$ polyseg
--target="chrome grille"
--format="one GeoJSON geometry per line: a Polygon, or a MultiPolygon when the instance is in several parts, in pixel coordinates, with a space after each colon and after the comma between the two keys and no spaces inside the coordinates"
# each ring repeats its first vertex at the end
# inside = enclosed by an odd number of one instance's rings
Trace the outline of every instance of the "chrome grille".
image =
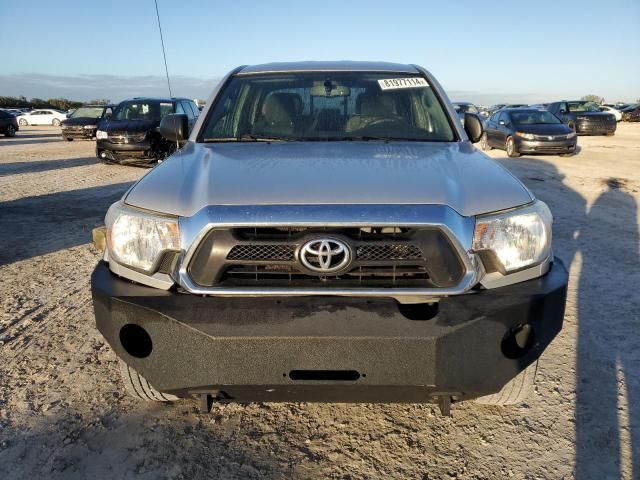
{"type": "Polygon", "coordinates": [[[447,288],[456,285],[464,275],[464,265],[444,233],[439,228],[373,227],[269,227],[259,228],[216,229],[209,232],[202,240],[188,265],[188,274],[197,285],[204,287],[285,286],[357,287],[370,285],[382,288],[407,286],[423,288],[447,288]],[[310,271],[297,257],[297,251],[310,241],[325,237],[339,239],[348,246],[352,253],[352,260],[339,273],[322,273],[310,271]]]}
{"type": "Polygon", "coordinates": [[[146,136],[146,132],[138,133],[131,134],[127,132],[113,131],[115,132],[109,132],[108,135],[109,140],[113,143],[121,144],[132,143],[136,143],[144,141],[146,136]]]}

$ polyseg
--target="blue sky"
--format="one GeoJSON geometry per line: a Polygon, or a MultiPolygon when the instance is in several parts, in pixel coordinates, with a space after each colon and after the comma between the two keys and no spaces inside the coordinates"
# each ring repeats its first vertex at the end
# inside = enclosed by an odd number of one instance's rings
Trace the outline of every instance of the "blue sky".
{"type": "MultiPolygon", "coordinates": [[[[333,1],[232,1],[158,0],[174,94],[206,98],[217,80],[235,65],[287,60],[317,60],[338,59],[395,61],[422,64],[440,80],[452,99],[489,103],[508,101],[538,102],[595,93],[613,101],[640,98],[640,0],[523,1],[333,1]]],[[[51,97],[61,95],[77,99],[106,98],[117,100],[134,95],[165,94],[164,71],[153,0],[78,1],[74,0],[27,0],[3,2],[0,41],[5,46],[0,63],[0,94],[51,97]]]]}

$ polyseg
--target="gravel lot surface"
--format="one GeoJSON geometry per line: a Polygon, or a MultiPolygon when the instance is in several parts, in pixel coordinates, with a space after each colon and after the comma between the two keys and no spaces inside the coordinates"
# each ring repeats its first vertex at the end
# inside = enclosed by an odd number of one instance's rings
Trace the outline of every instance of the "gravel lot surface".
{"type": "Polygon", "coordinates": [[[95,328],[88,279],[100,254],[89,244],[91,228],[101,223],[107,208],[146,170],[98,163],[93,155],[93,141],[62,142],[57,128],[23,128],[14,139],[0,138],[0,479],[13,478],[275,478],[560,479],[640,478],[640,257],[638,236],[640,187],[640,124],[620,124],[615,137],[580,137],[581,153],[571,158],[548,156],[508,159],[502,150],[489,152],[550,205],[555,216],[555,251],[572,268],[565,328],[544,355],[540,364],[537,392],[526,405],[504,409],[467,404],[454,405],[451,418],[443,418],[433,405],[266,404],[221,406],[208,415],[198,413],[196,401],[182,401],[172,406],[142,404],[125,397],[116,369],[116,358],[95,328]]]}

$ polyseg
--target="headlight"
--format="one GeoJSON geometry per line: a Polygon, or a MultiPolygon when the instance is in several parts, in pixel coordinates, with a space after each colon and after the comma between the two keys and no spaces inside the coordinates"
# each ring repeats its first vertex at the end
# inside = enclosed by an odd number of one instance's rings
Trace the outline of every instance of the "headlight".
{"type": "Polygon", "coordinates": [[[96,127],[96,125],[86,125],[82,128],[87,129],[95,129],[96,127]]]}
{"type": "Polygon", "coordinates": [[[107,228],[107,244],[110,258],[123,265],[150,273],[163,252],[169,250],[180,250],[180,239],[179,228],[177,219],[164,217],[124,207],[123,202],[117,202],[110,207],[105,220],[107,228]]]}
{"type": "Polygon", "coordinates": [[[520,137],[529,140],[533,140],[535,139],[535,135],[533,134],[522,132],[516,131],[515,134],[520,137]]]}
{"type": "Polygon", "coordinates": [[[107,131],[97,130],[96,134],[96,138],[99,139],[107,139],[108,137],[107,131]]]}
{"type": "Polygon", "coordinates": [[[569,139],[573,138],[577,136],[577,133],[576,132],[572,132],[568,134],[567,133],[566,138],[569,139]]]}
{"type": "Polygon", "coordinates": [[[544,261],[550,254],[552,230],[552,215],[546,204],[541,201],[537,201],[532,205],[502,213],[478,217],[474,233],[473,248],[475,252],[486,252],[499,263],[500,270],[509,273],[538,264],[544,261]]]}

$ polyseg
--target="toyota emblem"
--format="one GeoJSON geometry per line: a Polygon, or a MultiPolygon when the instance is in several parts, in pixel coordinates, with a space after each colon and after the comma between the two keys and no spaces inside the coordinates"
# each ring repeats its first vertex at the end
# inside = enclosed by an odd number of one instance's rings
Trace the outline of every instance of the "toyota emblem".
{"type": "Polygon", "coordinates": [[[323,274],[327,274],[337,272],[343,269],[349,264],[351,257],[351,253],[349,247],[343,242],[337,239],[325,238],[310,240],[302,246],[299,253],[299,259],[304,266],[311,271],[323,274]]]}

